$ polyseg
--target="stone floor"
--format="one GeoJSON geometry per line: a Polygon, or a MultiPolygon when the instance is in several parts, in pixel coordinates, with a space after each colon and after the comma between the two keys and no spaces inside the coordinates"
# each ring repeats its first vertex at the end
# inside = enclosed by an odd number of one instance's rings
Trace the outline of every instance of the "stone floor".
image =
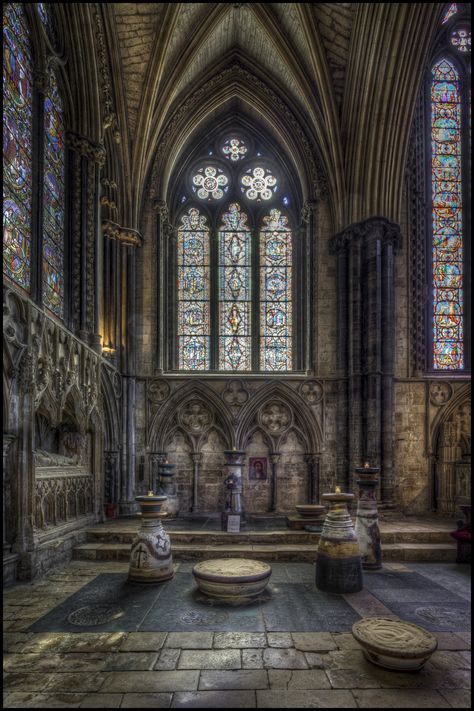
{"type": "Polygon", "coordinates": [[[364,574],[364,590],[357,594],[338,596],[321,593],[315,589],[313,564],[274,562],[268,597],[251,606],[236,608],[204,605],[194,593],[190,562],[175,562],[175,579],[158,587],[127,586],[127,563],[75,561],[38,582],[19,584],[4,591],[4,707],[144,708],[148,707],[293,708],[317,707],[470,708],[470,566],[441,563],[386,563],[382,571],[364,574]],[[367,663],[350,632],[352,621],[363,616],[400,616],[433,631],[439,641],[438,649],[420,673],[395,673],[367,663]]]}

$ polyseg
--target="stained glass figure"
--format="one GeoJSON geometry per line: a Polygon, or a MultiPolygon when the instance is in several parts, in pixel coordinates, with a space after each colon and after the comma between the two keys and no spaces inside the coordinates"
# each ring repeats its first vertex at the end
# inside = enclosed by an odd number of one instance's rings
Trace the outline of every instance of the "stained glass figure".
{"type": "Polygon", "coordinates": [[[432,68],[431,101],[431,123],[432,145],[431,171],[432,175],[432,214],[433,236],[432,250],[433,282],[433,363],[435,369],[460,369],[464,368],[463,349],[463,271],[462,216],[461,153],[461,116],[459,76],[453,64],[445,59],[441,59],[432,68]]]}
{"type": "Polygon", "coordinates": [[[62,101],[59,93],[55,75],[52,71],[49,78],[49,84],[44,103],[44,171],[43,194],[43,304],[62,319],[64,306],[64,132],[65,134],[62,101]]]}
{"type": "Polygon", "coordinates": [[[244,141],[240,139],[236,138],[230,138],[225,141],[222,150],[226,158],[234,162],[244,158],[247,152],[247,148],[244,141]]]}
{"type": "Polygon", "coordinates": [[[9,3],[4,7],[3,24],[4,52],[3,79],[3,139],[4,161],[3,214],[4,218],[3,235],[4,254],[3,259],[4,273],[22,287],[28,290],[30,286],[30,245],[31,237],[32,159],[32,60],[28,28],[22,3],[9,3]]]}
{"type": "Polygon", "coordinates": [[[291,370],[292,366],[292,234],[288,224],[288,218],[277,209],[271,209],[269,215],[263,218],[263,226],[260,232],[260,366],[262,370],[269,371],[291,370]]]}
{"type": "Polygon", "coordinates": [[[458,29],[452,32],[450,41],[453,46],[460,52],[465,53],[471,53],[471,31],[466,29],[458,29]]]}
{"type": "Polygon", "coordinates": [[[250,169],[241,177],[242,187],[241,189],[250,200],[259,199],[270,200],[277,187],[277,180],[271,173],[271,171],[262,167],[255,167],[254,169],[250,169]]]}
{"type": "Polygon", "coordinates": [[[187,214],[182,217],[178,233],[178,333],[178,364],[180,369],[191,370],[206,370],[210,368],[210,319],[209,298],[210,294],[209,283],[209,230],[206,219],[196,208],[190,208],[187,214]]]}
{"type": "Polygon", "coordinates": [[[444,16],[442,20],[442,24],[445,24],[457,11],[457,3],[452,3],[448,8],[446,11],[444,16]]]}
{"type": "Polygon", "coordinates": [[[239,203],[232,203],[223,217],[223,221],[219,233],[219,369],[224,370],[251,370],[251,234],[247,222],[247,215],[242,212],[239,203]]]}
{"type": "Polygon", "coordinates": [[[218,200],[224,196],[224,191],[227,192],[229,185],[229,179],[222,169],[211,166],[207,166],[198,170],[197,174],[193,176],[193,189],[201,199],[213,199],[218,200]]]}

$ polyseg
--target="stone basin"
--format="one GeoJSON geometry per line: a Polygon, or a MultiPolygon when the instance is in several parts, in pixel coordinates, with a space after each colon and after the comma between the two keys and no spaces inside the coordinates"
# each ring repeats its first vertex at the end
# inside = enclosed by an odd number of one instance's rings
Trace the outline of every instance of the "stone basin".
{"type": "Polygon", "coordinates": [[[310,504],[300,504],[295,506],[295,508],[298,514],[304,517],[310,517],[315,518],[325,516],[326,511],[326,507],[322,505],[310,504]]]}
{"type": "Polygon", "coordinates": [[[355,623],[352,628],[352,634],[361,646],[365,657],[371,662],[382,667],[398,671],[415,671],[421,669],[436,649],[438,644],[437,638],[430,632],[410,622],[385,618],[365,618],[355,623]]]}
{"type": "Polygon", "coordinates": [[[250,559],[234,558],[226,558],[224,559],[213,559],[197,563],[193,568],[193,575],[200,591],[210,598],[233,605],[245,604],[256,599],[263,591],[269,580],[272,572],[271,566],[264,562],[250,559]]]}

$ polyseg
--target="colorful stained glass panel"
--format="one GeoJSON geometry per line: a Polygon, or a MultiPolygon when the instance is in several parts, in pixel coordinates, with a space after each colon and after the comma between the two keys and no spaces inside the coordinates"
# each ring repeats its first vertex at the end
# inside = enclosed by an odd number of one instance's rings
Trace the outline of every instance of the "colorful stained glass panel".
{"type": "Polygon", "coordinates": [[[270,170],[258,166],[253,169],[249,169],[241,178],[242,186],[242,190],[249,200],[260,200],[258,199],[270,200],[277,188],[277,180],[272,174],[270,170]]]}
{"type": "Polygon", "coordinates": [[[191,370],[206,370],[210,368],[210,324],[209,301],[210,290],[209,279],[209,231],[205,217],[196,208],[192,208],[181,218],[181,225],[178,231],[178,247],[177,251],[178,263],[178,364],[180,369],[191,370]]]}
{"type": "Polygon", "coordinates": [[[3,210],[4,221],[3,232],[3,244],[4,248],[3,265],[4,273],[23,288],[29,289],[30,285],[31,200],[32,194],[32,61],[29,34],[22,3],[9,3],[4,7],[3,22],[4,55],[3,74],[3,143],[4,159],[3,210]]]}
{"type": "Polygon", "coordinates": [[[247,148],[244,141],[240,139],[236,138],[230,138],[225,141],[223,146],[222,151],[225,157],[233,162],[237,161],[244,158],[247,152],[247,148]]]}
{"type": "Polygon", "coordinates": [[[64,257],[63,252],[64,234],[64,123],[62,102],[54,73],[50,73],[48,92],[45,97],[44,108],[44,125],[45,129],[44,152],[43,215],[43,304],[61,318],[64,314],[64,257]]]}
{"type": "Polygon", "coordinates": [[[448,8],[446,11],[442,20],[442,24],[445,24],[453,15],[457,13],[457,3],[452,3],[448,8]]]}
{"type": "Polygon", "coordinates": [[[461,117],[459,77],[455,68],[449,61],[442,59],[433,66],[431,99],[432,165],[432,217],[433,235],[432,256],[433,278],[433,365],[435,369],[460,369],[464,368],[463,349],[463,261],[462,236],[461,135],[460,131],[461,117]]]}
{"type": "Polygon", "coordinates": [[[193,188],[199,198],[211,200],[211,198],[217,200],[223,197],[229,186],[229,179],[222,169],[210,166],[204,168],[200,168],[197,173],[193,176],[193,188]]]}
{"type": "Polygon", "coordinates": [[[219,368],[223,370],[251,370],[251,234],[247,224],[247,215],[241,211],[239,203],[232,203],[223,217],[223,223],[219,232],[219,368]]]}
{"type": "Polygon", "coordinates": [[[292,366],[292,236],[287,219],[278,209],[272,209],[269,215],[263,218],[263,226],[260,233],[260,366],[262,370],[271,371],[291,370],[292,366]]]}

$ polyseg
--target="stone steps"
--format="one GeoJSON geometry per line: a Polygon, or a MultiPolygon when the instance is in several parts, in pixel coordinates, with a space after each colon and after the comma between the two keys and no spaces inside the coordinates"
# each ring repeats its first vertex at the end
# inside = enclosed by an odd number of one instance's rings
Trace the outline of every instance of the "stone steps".
{"type": "MultiPolygon", "coordinates": [[[[272,545],[241,543],[237,544],[223,543],[216,545],[197,545],[188,543],[172,542],[172,555],[177,560],[193,560],[223,557],[242,557],[266,560],[313,562],[316,556],[317,539],[312,544],[304,543],[299,544],[281,543],[277,546],[272,545]]],[[[456,557],[456,545],[445,543],[416,543],[400,543],[384,544],[382,552],[384,561],[415,562],[454,562],[456,557]]],[[[131,543],[119,542],[104,542],[96,541],[77,545],[73,551],[73,559],[102,560],[112,560],[129,561],[131,543]]]]}

